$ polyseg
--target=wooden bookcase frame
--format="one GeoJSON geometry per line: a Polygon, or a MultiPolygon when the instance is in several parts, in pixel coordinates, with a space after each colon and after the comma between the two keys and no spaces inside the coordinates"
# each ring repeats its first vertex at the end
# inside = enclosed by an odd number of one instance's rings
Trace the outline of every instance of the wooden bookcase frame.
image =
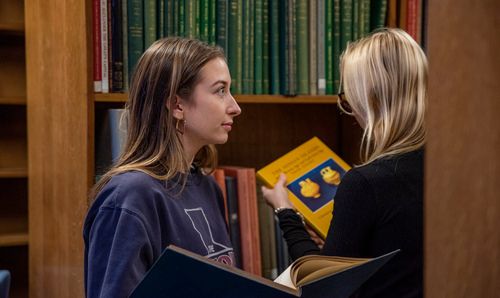
{"type": "MultiPolygon", "coordinates": [[[[109,105],[120,105],[125,98],[121,95],[95,95],[92,90],[91,1],[32,0],[26,2],[26,34],[28,130],[29,214],[29,267],[31,297],[81,297],[83,293],[83,253],[82,224],[88,205],[87,192],[93,181],[94,165],[94,112],[109,105]]],[[[470,56],[459,55],[466,45],[467,53],[487,53],[498,48],[498,35],[492,34],[499,24],[493,21],[499,6],[492,1],[471,5],[469,1],[431,2],[429,8],[429,55],[432,67],[430,77],[440,81],[430,85],[430,94],[436,110],[429,112],[429,128],[436,131],[429,134],[430,147],[426,155],[426,207],[432,206],[433,211],[425,214],[425,266],[426,296],[433,297],[472,295],[493,296],[498,287],[495,282],[499,277],[499,270],[483,264],[498,264],[499,248],[499,235],[493,227],[498,227],[499,204],[496,192],[482,192],[480,207],[474,201],[475,191],[480,190],[483,182],[498,186],[498,167],[489,167],[485,174],[481,173],[480,165],[500,162],[497,152],[480,146],[469,147],[466,151],[448,150],[458,138],[471,136],[456,129],[465,118],[458,119],[447,110],[450,105],[458,106],[474,100],[471,95],[477,92],[490,108],[499,108],[491,98],[497,98],[498,90],[476,88],[478,81],[469,81],[454,77],[446,77],[445,83],[437,74],[446,73],[446,67],[469,66],[470,56]],[[450,160],[461,160],[464,155],[481,157],[467,160],[459,169],[472,171],[467,178],[447,169],[450,160]],[[462,45],[453,51],[446,51],[446,36],[439,33],[453,24],[455,29],[444,32],[460,38],[462,45]],[[461,208],[454,208],[457,198],[449,195],[446,188],[462,184],[470,185],[471,177],[478,181],[456,194],[460,199],[461,208]],[[470,44],[470,36],[476,36],[478,32],[496,37],[495,42],[476,40],[470,44]],[[479,32],[475,25],[465,30],[465,23],[473,24],[487,22],[479,32]],[[469,87],[463,92],[457,92],[453,83],[469,87]],[[486,244],[463,249],[459,248],[472,243],[486,244]],[[448,183],[436,183],[444,176],[448,176],[448,183]],[[438,67],[441,58],[451,63],[438,67]],[[454,101],[446,104],[439,102],[447,98],[454,101]],[[438,125],[444,119],[449,119],[446,125],[438,125]],[[494,213],[485,216],[484,209],[494,213]],[[475,257],[481,261],[470,263],[475,257]],[[483,228],[474,225],[484,223],[483,228]],[[476,49],[475,43],[483,45],[476,49]],[[453,223],[460,218],[459,225],[453,223]]],[[[236,125],[230,143],[220,149],[221,159],[228,163],[242,161],[256,167],[291,148],[298,141],[312,131],[324,134],[332,130],[324,128],[331,124],[312,124],[336,113],[335,104],[308,103],[305,98],[298,104],[291,103],[288,98],[275,97],[276,103],[260,104],[267,97],[256,97],[255,101],[242,96],[243,113],[236,125]],[[258,140],[260,145],[244,152],[241,145],[250,144],[258,140]],[[245,134],[251,129],[252,135],[245,134]]],[[[333,115],[333,126],[345,128],[340,130],[338,135],[327,140],[328,144],[345,156],[356,146],[351,119],[333,115]]],[[[486,133],[476,135],[478,144],[488,144],[492,132],[498,134],[498,124],[491,118],[480,116],[484,113],[462,112],[464,117],[481,118],[481,124],[493,128],[486,133]]],[[[471,78],[478,71],[489,71],[488,75],[498,78],[498,67],[493,71],[486,61],[493,56],[477,55],[483,68],[465,68],[470,71],[463,76],[471,78]]],[[[486,107],[484,103],[475,107],[486,107]]]]}

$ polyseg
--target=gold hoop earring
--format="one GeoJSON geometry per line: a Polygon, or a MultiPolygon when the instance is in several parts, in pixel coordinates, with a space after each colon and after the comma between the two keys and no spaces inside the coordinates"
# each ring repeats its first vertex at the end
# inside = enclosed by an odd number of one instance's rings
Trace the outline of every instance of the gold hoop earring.
{"type": "Polygon", "coordinates": [[[176,119],[176,122],[175,127],[176,131],[182,135],[184,134],[185,130],[186,121],[182,119],[176,119]]]}

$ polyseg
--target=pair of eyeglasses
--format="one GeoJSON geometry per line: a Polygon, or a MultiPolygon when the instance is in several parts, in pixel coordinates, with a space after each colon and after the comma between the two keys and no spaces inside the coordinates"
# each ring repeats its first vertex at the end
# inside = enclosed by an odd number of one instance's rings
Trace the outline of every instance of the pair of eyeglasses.
{"type": "Polygon", "coordinates": [[[339,108],[341,111],[342,112],[348,115],[354,115],[352,108],[346,99],[345,94],[344,92],[341,92],[337,94],[338,99],[337,100],[337,104],[339,108]]]}

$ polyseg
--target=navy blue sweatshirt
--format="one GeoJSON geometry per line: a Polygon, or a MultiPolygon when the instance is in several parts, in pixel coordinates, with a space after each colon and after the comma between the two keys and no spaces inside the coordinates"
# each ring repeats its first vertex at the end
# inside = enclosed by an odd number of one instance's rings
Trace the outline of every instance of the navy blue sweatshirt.
{"type": "Polygon", "coordinates": [[[187,183],[179,196],[180,186],[156,179],[142,172],[133,171],[114,176],[98,194],[87,215],[84,225],[85,257],[85,287],[87,297],[127,297],[158,258],[167,245],[172,244],[221,262],[232,265],[234,261],[233,252],[223,214],[222,199],[220,190],[212,177],[204,175],[196,171],[188,175],[187,183]]]}

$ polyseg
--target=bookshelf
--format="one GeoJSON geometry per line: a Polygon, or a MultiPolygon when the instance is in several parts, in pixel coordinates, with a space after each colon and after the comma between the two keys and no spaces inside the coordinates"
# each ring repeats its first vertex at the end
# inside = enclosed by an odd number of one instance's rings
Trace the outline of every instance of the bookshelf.
{"type": "MultiPolygon", "coordinates": [[[[83,252],[82,225],[88,206],[87,192],[94,180],[94,154],[95,130],[103,111],[111,107],[122,107],[127,94],[97,94],[93,93],[92,28],[92,1],[73,1],[70,6],[58,0],[26,1],[25,33],[26,41],[27,94],[6,94],[0,101],[14,107],[27,103],[28,159],[27,170],[22,171],[22,167],[11,167],[0,173],[0,177],[11,175],[7,180],[19,180],[29,184],[29,234],[27,240],[13,233],[13,237],[2,239],[0,243],[29,242],[29,264],[30,292],[32,297],[79,297],[83,295],[83,252]],[[23,176],[29,172],[29,181],[23,176]]],[[[219,147],[220,163],[247,166],[258,168],[288,151],[311,137],[316,135],[351,164],[357,161],[360,130],[354,119],[340,114],[336,107],[335,96],[314,96],[304,95],[293,97],[277,95],[235,95],[243,110],[242,115],[236,118],[233,131],[227,144],[219,147]]],[[[10,21],[0,26],[0,31],[15,39],[23,29],[18,23],[10,21]]],[[[27,256],[27,245],[24,250],[18,250],[20,255],[27,256]]],[[[20,215],[28,213],[21,210],[20,215]]],[[[16,51],[9,51],[13,56],[16,51]]]]}
{"type": "MultiPolygon", "coordinates": [[[[112,107],[121,107],[125,101],[126,94],[94,94],[92,75],[92,1],[81,1],[68,5],[56,0],[27,1],[25,10],[26,14],[27,99],[28,111],[29,202],[29,237],[29,260],[30,292],[32,297],[81,297],[83,292],[83,250],[82,225],[88,206],[87,193],[94,180],[94,143],[95,127],[103,110],[112,107]]],[[[319,137],[350,162],[356,161],[356,133],[359,128],[355,124],[354,119],[340,115],[335,104],[335,96],[301,96],[293,97],[258,95],[236,95],[244,113],[237,118],[228,143],[219,147],[220,164],[236,164],[244,166],[260,167],[315,135],[319,137]]]]}
{"type": "MultiPolygon", "coordinates": [[[[24,68],[11,65],[23,65],[22,55],[1,45],[0,51],[10,53],[18,62],[0,60],[0,75],[11,74],[0,78],[1,90],[9,90],[9,94],[0,94],[0,110],[19,115],[0,128],[4,142],[3,133],[16,126],[23,127],[26,123],[24,102],[28,105],[28,170],[30,178],[27,182],[23,172],[11,169],[25,168],[26,164],[5,169],[0,179],[2,200],[6,189],[19,191],[17,203],[25,200],[26,184],[29,184],[29,268],[31,297],[81,297],[83,293],[83,259],[82,222],[88,205],[87,190],[92,185],[94,170],[94,132],[99,112],[109,107],[123,106],[124,94],[100,95],[92,92],[92,48],[91,1],[76,1],[69,5],[57,0],[26,1],[26,22],[27,92],[11,82],[24,82],[24,68]]],[[[472,295],[493,296],[497,293],[498,267],[483,264],[498,264],[498,216],[497,191],[493,188],[483,196],[481,202],[471,199],[482,185],[498,185],[498,167],[491,166],[472,186],[455,193],[448,192],[458,185],[471,186],[470,175],[456,177],[465,173],[462,168],[477,168],[478,164],[491,164],[499,159],[496,151],[480,148],[498,129],[496,117],[482,117],[483,113],[498,111],[498,105],[492,105],[499,92],[491,87],[478,89],[484,76],[477,76],[477,69],[487,69],[492,78],[498,78],[498,64],[491,63],[498,41],[495,23],[498,6],[490,3],[471,6],[469,1],[448,1],[431,2],[429,20],[429,54],[432,64],[442,60],[448,63],[432,69],[430,78],[435,78],[430,94],[436,100],[429,116],[430,126],[436,132],[429,135],[430,149],[426,157],[429,167],[426,179],[426,205],[435,208],[426,218],[426,297],[451,297],[472,295]],[[450,109],[474,103],[471,91],[476,89],[483,104],[471,106],[477,110],[453,114],[450,109]],[[450,151],[458,138],[470,138],[473,132],[476,137],[475,147],[464,146],[462,151],[450,151]],[[468,129],[467,117],[480,118],[482,126],[491,128],[491,133],[468,129]],[[468,62],[462,76],[448,77],[448,67],[458,69],[468,62]],[[455,36],[457,41],[454,52],[442,41],[448,36],[455,36]],[[454,162],[463,158],[464,153],[482,158],[482,163],[472,159],[460,164],[454,162]],[[488,244],[461,250],[464,243],[488,244]],[[471,59],[471,53],[482,53],[479,66],[476,59],[471,59]],[[485,262],[469,262],[473,256],[481,260],[491,255],[485,262]],[[491,38],[491,43],[481,39],[487,32],[491,38]],[[496,212],[486,218],[481,210],[496,212]],[[480,27],[482,34],[478,34],[477,24],[485,24],[489,25],[480,27]],[[442,177],[451,177],[447,183],[440,183],[442,177]],[[457,198],[462,198],[460,208],[456,208],[457,198]],[[473,285],[467,277],[475,277],[473,285]],[[446,230],[455,230],[451,236],[446,230]],[[448,270],[453,270],[452,280],[448,270]],[[449,119],[444,126],[442,119],[449,119]]],[[[313,132],[350,162],[356,161],[358,128],[350,117],[339,116],[334,104],[311,103],[304,98],[294,101],[290,98],[275,97],[280,103],[259,104],[265,96],[238,97],[244,112],[237,119],[229,143],[219,148],[222,161],[226,163],[243,163],[257,167],[290,149],[313,132]],[[340,127],[334,136],[331,131],[340,127]],[[260,144],[252,148],[248,144],[260,144]]],[[[0,246],[0,256],[4,266],[16,268],[15,276],[28,275],[28,246],[0,246]]],[[[0,20],[22,15],[22,1],[0,0],[0,20]]],[[[8,36],[8,48],[23,29],[14,20],[0,21],[0,37],[8,36]]],[[[7,140],[15,139],[9,153],[21,156],[25,135],[18,133],[7,140]]],[[[22,218],[27,212],[22,205],[9,208],[22,218]]],[[[0,242],[19,243],[15,236],[1,238],[0,242]]]]}
{"type": "Polygon", "coordinates": [[[11,282],[10,297],[28,297],[28,245],[29,241],[28,224],[28,167],[27,154],[26,75],[24,28],[24,0],[0,0],[0,139],[0,269],[6,269],[10,271],[12,276],[11,282]]]}

